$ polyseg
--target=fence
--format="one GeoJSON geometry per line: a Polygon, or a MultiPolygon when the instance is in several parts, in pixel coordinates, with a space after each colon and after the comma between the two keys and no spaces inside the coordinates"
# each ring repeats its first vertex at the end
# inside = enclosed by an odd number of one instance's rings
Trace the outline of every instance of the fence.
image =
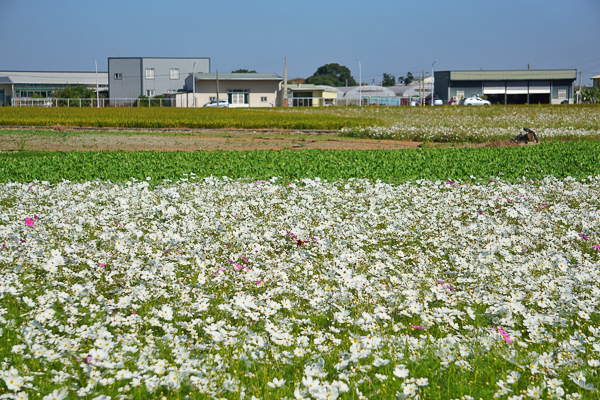
{"type": "MultiPolygon", "coordinates": [[[[177,103],[175,97],[160,98],[102,98],[97,102],[96,98],[90,99],[70,99],[48,98],[21,98],[11,98],[11,105],[16,107],[97,107],[98,103],[100,107],[176,107],[177,103]]],[[[289,97],[288,102],[289,107],[305,107],[344,106],[359,105],[359,98],[340,99],[313,97],[301,98],[297,97],[293,98],[289,97]]],[[[363,96],[362,101],[362,105],[379,106],[415,106],[423,104],[422,98],[416,97],[385,97],[363,96]]]]}
{"type": "MultiPolygon", "coordinates": [[[[364,106],[368,105],[373,106],[417,106],[422,104],[423,100],[419,97],[386,97],[366,96],[362,96],[362,105],[364,106]]],[[[359,105],[359,98],[352,98],[346,99],[342,98],[337,100],[337,105],[342,106],[359,105]]]]}
{"type": "Polygon", "coordinates": [[[11,105],[14,107],[78,107],[108,107],[175,107],[175,100],[171,98],[100,98],[98,102],[95,98],[91,99],[70,99],[48,98],[11,98],[11,105]]]}
{"type": "Polygon", "coordinates": [[[310,97],[288,97],[288,105],[292,107],[316,107],[331,106],[335,106],[338,100],[334,98],[310,97]]]}

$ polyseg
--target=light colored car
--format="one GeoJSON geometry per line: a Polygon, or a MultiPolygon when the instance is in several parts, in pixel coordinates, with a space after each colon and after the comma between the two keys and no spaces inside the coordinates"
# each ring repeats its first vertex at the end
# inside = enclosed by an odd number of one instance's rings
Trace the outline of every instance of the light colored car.
{"type": "MultiPolygon", "coordinates": [[[[443,100],[439,99],[436,94],[434,97],[433,104],[435,106],[443,106],[444,104],[443,100]]],[[[428,106],[432,105],[431,104],[431,95],[429,95],[425,97],[425,104],[428,106]]]]}
{"type": "MultiPolygon", "coordinates": [[[[220,108],[226,107],[227,109],[229,106],[229,104],[227,100],[220,100],[218,106],[220,108]]],[[[203,105],[203,107],[217,107],[217,103],[215,100],[203,105]]]]}
{"type": "Polygon", "coordinates": [[[487,100],[485,100],[478,96],[471,96],[473,97],[466,98],[461,101],[461,104],[466,105],[490,105],[491,103],[487,100]]]}

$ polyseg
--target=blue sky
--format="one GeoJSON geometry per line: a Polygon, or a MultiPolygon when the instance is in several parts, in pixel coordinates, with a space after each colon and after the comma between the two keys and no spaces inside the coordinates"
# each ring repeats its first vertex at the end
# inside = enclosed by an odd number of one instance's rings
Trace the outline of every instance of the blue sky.
{"type": "Polygon", "coordinates": [[[1,70],[94,70],[93,58],[97,58],[99,70],[107,70],[107,58],[119,56],[211,57],[212,71],[228,72],[239,67],[283,74],[283,57],[288,56],[288,77],[308,77],[322,64],[335,62],[349,67],[358,79],[358,58],[362,64],[363,81],[380,81],[383,72],[399,75],[431,69],[431,64],[437,59],[436,70],[461,69],[526,69],[529,62],[532,69],[557,68],[576,68],[583,73],[584,83],[590,83],[589,77],[600,73],[600,0],[437,0],[423,1],[375,0],[370,2],[357,0],[285,1],[278,0],[147,1],[109,0],[96,1],[36,0],[0,0],[1,70]]]}

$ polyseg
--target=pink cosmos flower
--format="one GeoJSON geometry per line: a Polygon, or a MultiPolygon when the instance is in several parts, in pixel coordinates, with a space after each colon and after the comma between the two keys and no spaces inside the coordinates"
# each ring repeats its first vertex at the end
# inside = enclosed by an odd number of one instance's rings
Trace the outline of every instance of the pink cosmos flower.
{"type": "Polygon", "coordinates": [[[34,214],[34,219],[37,220],[40,218],[36,215],[38,214],[34,214]]]}
{"type": "Polygon", "coordinates": [[[593,249],[599,251],[600,251],[600,244],[599,244],[592,246],[593,249]]]}
{"type": "Polygon", "coordinates": [[[507,332],[502,328],[494,328],[496,329],[491,329],[500,333],[505,341],[508,343],[511,343],[512,341],[508,332],[507,332]]]}
{"type": "Polygon", "coordinates": [[[424,329],[424,327],[417,325],[411,325],[411,326],[413,329],[422,330],[424,329]]]}
{"type": "Polygon", "coordinates": [[[585,241],[589,241],[589,236],[585,234],[581,233],[582,234],[579,234],[580,239],[581,238],[585,241]]]}
{"type": "Polygon", "coordinates": [[[256,281],[256,284],[259,285],[263,283],[264,282],[260,279],[256,281]]]}
{"type": "Polygon", "coordinates": [[[104,267],[105,265],[105,263],[101,263],[100,262],[99,267],[104,267]]]}
{"type": "Polygon", "coordinates": [[[86,358],[86,363],[89,364],[93,362],[93,357],[89,356],[87,357],[86,358]]]}
{"type": "Polygon", "coordinates": [[[25,224],[28,226],[34,226],[34,219],[28,217],[28,218],[25,219],[25,224]]]}

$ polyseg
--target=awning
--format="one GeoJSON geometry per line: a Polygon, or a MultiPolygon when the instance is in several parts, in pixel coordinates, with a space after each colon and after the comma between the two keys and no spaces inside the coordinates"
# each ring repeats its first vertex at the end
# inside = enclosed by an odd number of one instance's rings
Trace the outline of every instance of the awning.
{"type": "Polygon", "coordinates": [[[507,81],[507,85],[506,92],[508,94],[527,94],[528,92],[528,82],[526,81],[507,81]]]}
{"type": "Polygon", "coordinates": [[[483,95],[484,94],[505,94],[506,90],[506,82],[504,81],[490,81],[486,82],[484,81],[483,95]]]}
{"type": "Polygon", "coordinates": [[[529,86],[529,93],[532,94],[543,94],[550,93],[550,81],[530,81],[529,86]]]}

